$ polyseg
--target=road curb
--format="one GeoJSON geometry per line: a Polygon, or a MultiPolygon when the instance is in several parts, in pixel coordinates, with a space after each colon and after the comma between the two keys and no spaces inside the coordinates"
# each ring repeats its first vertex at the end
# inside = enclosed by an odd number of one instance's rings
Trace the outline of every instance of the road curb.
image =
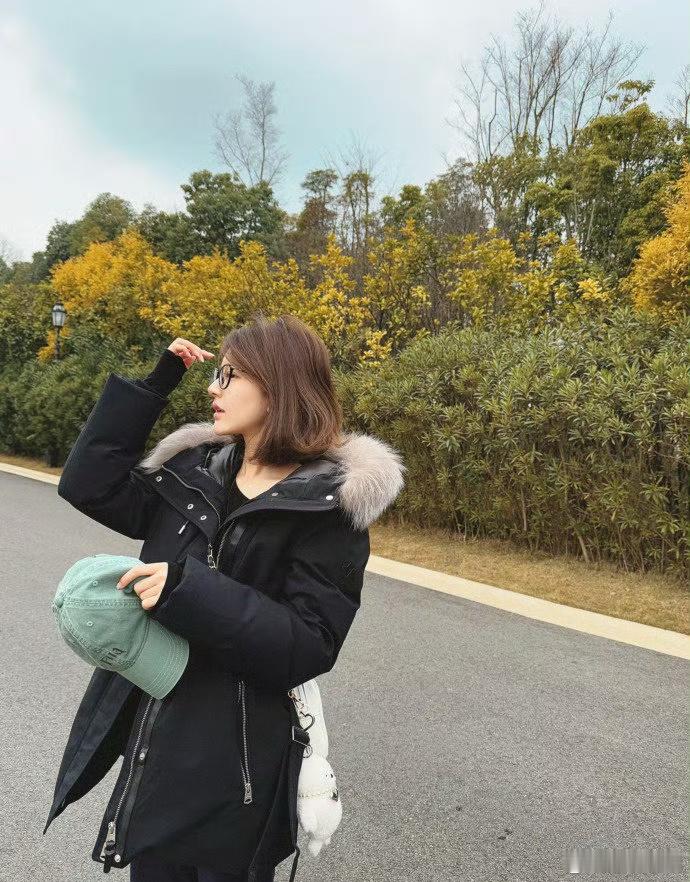
{"type": "Polygon", "coordinates": [[[367,566],[367,570],[387,577],[483,604],[540,621],[681,658],[690,659],[690,636],[681,633],[569,606],[410,564],[371,555],[367,566]]]}

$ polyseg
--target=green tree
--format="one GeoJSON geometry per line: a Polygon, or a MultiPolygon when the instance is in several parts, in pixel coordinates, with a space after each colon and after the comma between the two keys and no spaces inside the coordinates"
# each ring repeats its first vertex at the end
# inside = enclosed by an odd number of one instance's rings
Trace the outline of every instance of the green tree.
{"type": "Polygon", "coordinates": [[[246,186],[235,173],[223,173],[215,174],[207,170],[200,170],[192,174],[188,183],[182,186],[190,221],[196,254],[205,255],[211,254],[215,246],[230,259],[239,256],[239,244],[241,239],[257,241],[264,245],[271,256],[277,258],[283,256],[285,250],[284,235],[285,213],[276,202],[271,188],[264,180],[251,187],[246,186]]]}
{"type": "Polygon", "coordinates": [[[81,219],[74,225],[70,235],[71,251],[71,256],[84,253],[93,242],[113,241],[126,229],[132,224],[135,219],[136,215],[130,203],[119,197],[109,193],[102,193],[91,202],[81,219]]]}
{"type": "Polygon", "coordinates": [[[192,219],[183,212],[170,213],[158,210],[151,204],[147,202],[134,225],[140,234],[147,240],[155,254],[169,261],[180,265],[197,254],[197,240],[194,234],[192,219]]]}
{"type": "Polygon", "coordinates": [[[642,242],[660,233],[666,224],[663,209],[668,186],[682,175],[683,159],[690,157],[690,130],[652,111],[644,99],[653,87],[651,82],[625,81],[609,98],[613,108],[611,113],[600,115],[577,134],[573,148],[565,157],[555,191],[569,191],[570,198],[562,201],[565,232],[574,236],[584,257],[596,262],[616,279],[627,274],[642,242]]]}
{"type": "Polygon", "coordinates": [[[314,169],[308,173],[302,182],[301,187],[304,192],[303,207],[294,219],[294,226],[286,235],[289,255],[295,258],[302,271],[310,278],[311,272],[309,258],[310,254],[321,254],[327,249],[328,235],[335,232],[337,224],[337,212],[335,187],[338,180],[338,172],[332,168],[314,169]]]}

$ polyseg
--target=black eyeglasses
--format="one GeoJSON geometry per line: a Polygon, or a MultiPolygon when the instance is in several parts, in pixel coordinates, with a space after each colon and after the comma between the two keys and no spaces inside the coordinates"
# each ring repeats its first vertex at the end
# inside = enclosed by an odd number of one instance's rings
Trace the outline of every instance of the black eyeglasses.
{"type": "Polygon", "coordinates": [[[224,364],[220,368],[214,367],[212,383],[218,382],[221,389],[226,389],[234,373],[234,368],[228,364],[224,364]]]}

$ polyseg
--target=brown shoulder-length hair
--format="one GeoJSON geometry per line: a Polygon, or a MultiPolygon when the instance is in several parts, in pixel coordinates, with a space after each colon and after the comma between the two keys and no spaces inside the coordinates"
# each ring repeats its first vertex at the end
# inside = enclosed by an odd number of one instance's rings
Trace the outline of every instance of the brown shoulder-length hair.
{"type": "Polygon", "coordinates": [[[260,387],[267,398],[269,409],[256,447],[255,458],[263,464],[281,465],[296,462],[302,463],[322,456],[329,447],[341,445],[344,440],[342,432],[343,412],[335,393],[332,377],[330,353],[321,337],[294,315],[284,314],[272,321],[259,311],[253,315],[250,323],[234,329],[223,338],[219,348],[218,365],[225,357],[260,387]]]}

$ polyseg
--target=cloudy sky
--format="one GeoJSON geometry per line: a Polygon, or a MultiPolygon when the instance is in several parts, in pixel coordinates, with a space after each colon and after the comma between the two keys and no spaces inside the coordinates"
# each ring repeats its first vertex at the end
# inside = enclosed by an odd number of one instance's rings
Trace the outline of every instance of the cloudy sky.
{"type": "MultiPolygon", "coordinates": [[[[233,0],[145,0],[102,3],[89,0],[0,0],[0,94],[3,100],[0,145],[0,245],[11,249],[10,257],[26,259],[44,246],[47,232],[56,220],[74,220],[99,193],[109,191],[129,200],[137,211],[148,201],[165,210],[184,209],[180,186],[194,169],[226,170],[214,151],[214,116],[241,106],[242,90],[234,75],[241,72],[256,82],[276,81],[277,123],[290,158],[276,194],[283,208],[296,212],[301,204],[300,184],[308,170],[326,165],[356,139],[378,160],[378,194],[397,192],[404,183],[423,184],[445,168],[444,156],[453,159],[461,149],[457,132],[444,120],[454,115],[460,64],[476,65],[492,34],[511,40],[516,13],[530,6],[517,0],[497,0],[486,4],[453,0],[351,0],[338,6],[319,0],[240,2],[233,0]]],[[[645,47],[635,75],[657,80],[651,104],[662,111],[682,67],[689,59],[690,7],[685,0],[626,0],[607,6],[593,0],[573,0],[548,5],[566,25],[601,28],[611,10],[616,35],[645,47]]]]}

